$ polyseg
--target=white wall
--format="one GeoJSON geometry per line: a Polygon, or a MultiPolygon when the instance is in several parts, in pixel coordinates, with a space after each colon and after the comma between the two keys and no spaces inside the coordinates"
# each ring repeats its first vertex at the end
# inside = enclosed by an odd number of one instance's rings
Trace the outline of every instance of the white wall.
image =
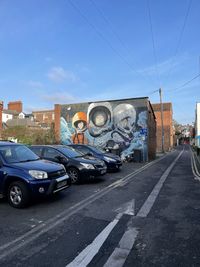
{"type": "Polygon", "coordinates": [[[13,119],[13,115],[11,114],[7,114],[3,112],[2,115],[2,122],[6,123],[8,121],[6,120],[13,119]]]}

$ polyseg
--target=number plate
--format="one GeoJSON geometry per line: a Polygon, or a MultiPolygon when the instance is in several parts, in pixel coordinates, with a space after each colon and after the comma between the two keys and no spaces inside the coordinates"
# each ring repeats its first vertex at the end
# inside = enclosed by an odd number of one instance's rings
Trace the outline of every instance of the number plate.
{"type": "Polygon", "coordinates": [[[61,181],[63,182],[59,182],[57,185],[57,189],[58,189],[65,186],[66,184],[67,186],[67,181],[61,181]]]}

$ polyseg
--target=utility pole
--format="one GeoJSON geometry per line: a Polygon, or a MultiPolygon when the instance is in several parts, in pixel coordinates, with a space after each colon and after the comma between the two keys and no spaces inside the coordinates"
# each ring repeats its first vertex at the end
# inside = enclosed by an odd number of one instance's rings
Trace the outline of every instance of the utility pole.
{"type": "Polygon", "coordinates": [[[166,152],[164,150],[164,134],[163,119],[163,110],[162,95],[162,90],[163,89],[159,88],[160,102],[161,119],[161,139],[162,137],[161,142],[161,147],[162,153],[166,152]]]}

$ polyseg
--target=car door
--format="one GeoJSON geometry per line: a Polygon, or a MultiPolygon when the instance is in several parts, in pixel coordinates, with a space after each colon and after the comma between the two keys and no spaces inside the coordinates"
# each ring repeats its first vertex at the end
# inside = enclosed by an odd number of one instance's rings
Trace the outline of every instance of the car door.
{"type": "Polygon", "coordinates": [[[4,175],[3,163],[0,157],[0,198],[2,193],[3,193],[3,189],[4,175]]]}

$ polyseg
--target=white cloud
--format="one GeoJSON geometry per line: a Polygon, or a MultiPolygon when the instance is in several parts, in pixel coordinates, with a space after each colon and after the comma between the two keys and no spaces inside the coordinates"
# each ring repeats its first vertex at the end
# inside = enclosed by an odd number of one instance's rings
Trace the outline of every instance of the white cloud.
{"type": "Polygon", "coordinates": [[[75,82],[79,80],[77,76],[72,72],[64,69],[62,67],[58,66],[59,67],[55,67],[51,68],[47,75],[49,79],[55,82],[59,82],[58,83],[66,81],[73,82],[75,82]]]}

